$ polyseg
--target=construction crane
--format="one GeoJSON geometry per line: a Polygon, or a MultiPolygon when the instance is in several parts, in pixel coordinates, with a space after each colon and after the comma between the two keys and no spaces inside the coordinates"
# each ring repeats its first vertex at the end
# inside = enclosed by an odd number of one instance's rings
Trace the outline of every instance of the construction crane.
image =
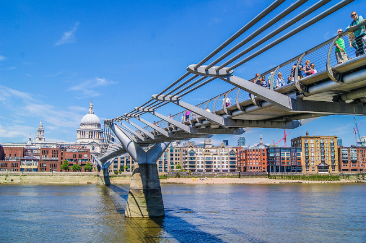
{"type": "Polygon", "coordinates": [[[280,139],[276,144],[273,139],[273,144],[276,145],[283,140],[284,140],[284,147],[287,147],[287,137],[290,133],[290,132],[286,134],[286,130],[284,128],[284,137],[280,139]]]}
{"type": "Polygon", "coordinates": [[[355,138],[356,146],[360,145],[361,143],[362,145],[361,139],[360,132],[359,134],[359,129],[362,123],[362,121],[358,126],[357,123],[356,118],[354,118],[355,124],[355,128],[353,128],[354,134],[355,134],[355,138]],[[359,139],[357,142],[357,134],[359,139]],[[359,140],[359,144],[358,142],[359,140]]]}

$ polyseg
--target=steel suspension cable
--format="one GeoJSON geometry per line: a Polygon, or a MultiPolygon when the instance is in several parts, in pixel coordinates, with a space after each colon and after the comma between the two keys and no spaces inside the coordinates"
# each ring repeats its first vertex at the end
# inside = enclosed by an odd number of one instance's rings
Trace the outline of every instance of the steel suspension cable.
{"type": "MultiPolygon", "coordinates": [[[[355,0],[344,0],[337,4],[320,14],[308,21],[281,37],[276,40],[268,45],[259,50],[241,61],[229,68],[228,71],[232,70],[250,60],[256,56],[262,53],[283,41],[289,38],[295,34],[303,30],[322,19],[327,16],[333,13],[343,7],[354,1],[355,0]]],[[[218,69],[219,70],[225,66],[221,65],[218,69]]]]}
{"type": "MultiPolygon", "coordinates": [[[[211,58],[237,38],[250,28],[264,17],[271,12],[285,1],[286,0],[276,0],[248,23],[222,44],[211,53],[199,63],[196,67],[198,67],[211,58]]],[[[185,78],[191,73],[187,72],[182,76],[158,94],[158,96],[162,94],[178,83],[185,78]]],[[[150,100],[139,106],[140,107],[144,106],[148,104],[154,100],[150,98],[150,100]]],[[[132,114],[136,111],[132,111],[128,113],[126,114],[132,114]]],[[[175,91],[170,91],[173,92],[175,91]]]]}
{"type": "MultiPolygon", "coordinates": [[[[247,43],[251,40],[270,27],[289,14],[302,5],[309,0],[298,0],[298,1],[294,3],[275,17],[255,31],[243,40],[228,51],[210,64],[205,68],[207,70],[224,59],[231,54],[247,43]]],[[[328,2],[332,0],[326,0],[328,1],[324,1],[324,2],[328,2]]]]}
{"type": "Polygon", "coordinates": [[[217,48],[200,62],[196,65],[196,69],[210,59],[219,52],[236,39],[255,24],[260,21],[260,20],[271,12],[285,1],[286,0],[276,0],[259,14],[249,22],[232,36],[217,48]]]}
{"type": "Polygon", "coordinates": [[[265,36],[249,47],[237,54],[229,60],[216,69],[219,70],[238,59],[242,56],[254,49],[265,42],[281,32],[289,27],[302,19],[315,11],[329,2],[331,1],[329,0],[321,0],[315,4],[298,15],[292,19],[265,36]]]}

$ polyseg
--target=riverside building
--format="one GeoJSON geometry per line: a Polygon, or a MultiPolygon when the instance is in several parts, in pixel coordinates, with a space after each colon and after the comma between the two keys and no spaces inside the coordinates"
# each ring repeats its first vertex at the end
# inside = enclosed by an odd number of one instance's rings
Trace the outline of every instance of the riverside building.
{"type": "Polygon", "coordinates": [[[242,147],[246,145],[246,138],[244,137],[239,137],[238,140],[238,144],[237,145],[238,147],[242,147]]]}
{"type": "Polygon", "coordinates": [[[4,150],[1,144],[0,146],[0,160],[4,160],[4,150]]]}
{"type": "Polygon", "coordinates": [[[340,172],[343,173],[364,173],[366,170],[366,147],[341,147],[337,149],[339,150],[339,162],[340,172]]]}
{"type": "Polygon", "coordinates": [[[188,147],[182,148],[183,156],[183,167],[186,171],[197,172],[237,172],[237,166],[236,147],[225,146],[222,142],[222,146],[213,146],[211,143],[211,139],[205,139],[204,146],[202,147],[194,147],[191,143],[188,147]]]}
{"type": "Polygon", "coordinates": [[[70,167],[74,164],[80,165],[83,172],[85,164],[91,162],[91,154],[98,155],[105,144],[103,141],[103,131],[98,117],[94,114],[92,101],[91,100],[88,113],[81,120],[79,129],[77,129],[77,135],[76,142],[69,142],[71,143],[46,141],[44,129],[42,121],[41,120],[37,130],[37,134],[34,141],[30,136],[27,143],[4,143],[3,146],[4,154],[1,160],[0,167],[0,171],[23,171],[27,172],[50,171],[60,171],[61,164],[66,159],[69,163],[70,167]]]}
{"type": "Polygon", "coordinates": [[[99,118],[94,114],[92,101],[91,100],[88,113],[81,120],[79,129],[77,129],[77,132],[76,145],[82,146],[89,149],[91,153],[96,155],[100,153],[103,146],[104,146],[103,137],[103,131],[101,128],[101,126],[99,118]]]}
{"type": "Polygon", "coordinates": [[[268,165],[267,170],[270,173],[285,172],[300,173],[302,172],[302,155],[301,148],[289,147],[271,147],[267,148],[267,156],[268,162],[267,160],[268,165]]]}
{"type": "Polygon", "coordinates": [[[267,152],[266,148],[269,146],[264,144],[262,138],[262,134],[260,137],[260,141],[259,143],[249,147],[238,147],[237,150],[237,165],[238,171],[243,172],[267,172],[267,152]]]}
{"type": "Polygon", "coordinates": [[[337,136],[309,136],[307,132],[306,136],[302,136],[295,138],[291,140],[292,147],[301,148],[303,164],[302,170],[304,174],[325,173],[339,173],[339,164],[337,146],[337,136]]]}
{"type": "MultiPolygon", "coordinates": [[[[234,147],[226,146],[223,144],[220,146],[213,146],[211,143],[211,139],[205,139],[204,145],[198,145],[193,142],[183,142],[182,144],[179,142],[175,142],[169,147],[164,152],[157,162],[158,172],[162,173],[167,172],[175,172],[178,164],[185,170],[193,172],[236,172],[237,170],[236,163],[237,165],[236,148],[234,147]]],[[[133,169],[134,162],[129,155],[126,154],[115,159],[110,167],[110,171],[132,171],[131,166],[133,169]],[[127,165],[128,169],[122,167],[127,165]]]]}
{"type": "Polygon", "coordinates": [[[81,166],[81,171],[85,171],[84,166],[88,163],[90,163],[90,154],[89,149],[77,147],[57,148],[41,148],[37,146],[29,146],[27,147],[4,147],[4,159],[0,161],[0,171],[11,171],[34,172],[50,172],[54,171],[59,172],[61,171],[61,164],[66,160],[68,161],[71,169],[73,164],[77,164],[81,166]]]}

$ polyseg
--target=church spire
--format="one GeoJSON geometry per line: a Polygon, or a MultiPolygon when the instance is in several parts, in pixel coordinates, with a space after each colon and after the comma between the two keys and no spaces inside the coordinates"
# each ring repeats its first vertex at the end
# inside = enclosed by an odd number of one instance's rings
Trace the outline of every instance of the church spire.
{"type": "Polygon", "coordinates": [[[40,122],[38,130],[39,129],[43,129],[43,125],[41,120],[40,122]]]}
{"type": "Polygon", "coordinates": [[[89,105],[89,110],[88,114],[94,114],[93,109],[92,99],[91,98],[90,107],[89,105]]]}

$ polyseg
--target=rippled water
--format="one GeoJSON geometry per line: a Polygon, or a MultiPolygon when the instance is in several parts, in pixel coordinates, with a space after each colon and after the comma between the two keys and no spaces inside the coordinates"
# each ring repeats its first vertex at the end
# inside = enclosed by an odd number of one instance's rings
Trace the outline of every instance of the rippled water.
{"type": "Polygon", "coordinates": [[[170,242],[366,242],[366,184],[304,184],[285,185],[162,185],[163,194],[166,211],[166,217],[160,220],[138,219],[125,219],[123,214],[128,192],[128,185],[113,185],[108,187],[93,185],[54,186],[46,185],[0,185],[0,242],[170,242]]]}

